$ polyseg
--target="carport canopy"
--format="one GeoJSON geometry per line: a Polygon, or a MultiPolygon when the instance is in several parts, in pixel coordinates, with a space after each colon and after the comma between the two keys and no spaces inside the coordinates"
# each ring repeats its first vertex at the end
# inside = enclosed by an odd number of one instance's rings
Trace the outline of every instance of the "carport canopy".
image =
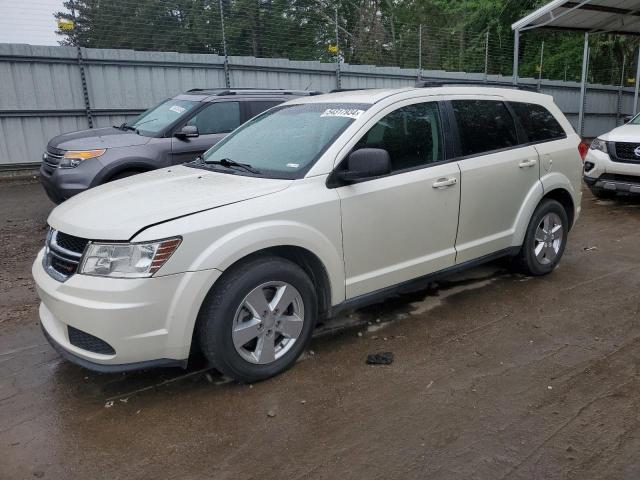
{"type": "MultiPolygon", "coordinates": [[[[543,28],[564,31],[582,32],[584,36],[584,44],[580,104],[578,126],[582,135],[584,124],[584,102],[586,91],[589,51],[588,41],[590,33],[607,33],[625,35],[640,35],[640,0],[583,0],[579,1],[561,0],[554,0],[511,25],[515,35],[514,50],[513,80],[516,85],[518,81],[519,39],[521,33],[530,30],[543,28]]],[[[636,83],[633,112],[637,112],[638,95],[640,78],[640,48],[639,51],[638,71],[636,77],[636,83]]]]}

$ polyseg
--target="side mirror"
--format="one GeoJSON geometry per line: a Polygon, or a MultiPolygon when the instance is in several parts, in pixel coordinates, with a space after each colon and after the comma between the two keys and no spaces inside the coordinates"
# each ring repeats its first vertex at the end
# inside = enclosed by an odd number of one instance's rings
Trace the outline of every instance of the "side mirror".
{"type": "Polygon", "coordinates": [[[199,132],[197,127],[193,125],[185,125],[182,129],[174,134],[174,136],[180,139],[193,138],[197,137],[199,136],[199,132]]]}
{"type": "Polygon", "coordinates": [[[624,124],[626,124],[630,122],[634,117],[633,115],[625,115],[624,114],[623,119],[624,124]]]}
{"type": "Polygon", "coordinates": [[[377,177],[389,174],[391,171],[391,161],[389,153],[385,149],[371,148],[364,148],[352,152],[347,159],[347,166],[346,170],[340,170],[335,172],[338,178],[345,183],[350,183],[358,181],[377,177]]]}

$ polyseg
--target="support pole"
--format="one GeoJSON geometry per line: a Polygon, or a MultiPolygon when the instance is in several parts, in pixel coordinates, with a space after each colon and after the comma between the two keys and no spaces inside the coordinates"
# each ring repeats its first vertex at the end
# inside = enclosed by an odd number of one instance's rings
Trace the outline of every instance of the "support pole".
{"type": "Polygon", "coordinates": [[[584,127],[586,95],[586,89],[589,58],[589,33],[585,31],[584,37],[583,60],[581,82],[580,99],[578,123],[578,132],[581,137],[584,133],[584,127]]]}
{"type": "Polygon", "coordinates": [[[640,48],[639,46],[638,54],[637,69],[635,83],[634,101],[633,106],[633,115],[635,116],[637,112],[638,106],[638,99],[640,87],[640,48]]]}
{"type": "Polygon", "coordinates": [[[336,6],[335,11],[335,30],[336,52],[336,86],[339,91],[341,88],[341,83],[340,60],[340,55],[339,34],[338,13],[338,9],[336,6]]]}
{"type": "Polygon", "coordinates": [[[622,69],[621,73],[620,84],[618,91],[617,108],[616,125],[617,127],[622,116],[622,105],[623,91],[625,82],[626,70],[626,53],[623,57],[622,69]]]}
{"type": "Polygon", "coordinates": [[[538,87],[538,91],[542,90],[541,89],[541,83],[543,70],[544,50],[544,41],[542,41],[541,47],[541,51],[539,69],[538,87]]]}
{"type": "Polygon", "coordinates": [[[514,54],[513,63],[513,84],[516,85],[518,84],[518,72],[519,54],[520,32],[519,30],[515,30],[514,35],[514,51],[513,56],[514,54]]]}
{"type": "Polygon", "coordinates": [[[221,24],[222,36],[223,48],[224,62],[224,66],[225,84],[226,88],[231,88],[229,65],[227,47],[227,43],[224,19],[223,0],[219,0],[219,5],[221,24]]]}
{"type": "Polygon", "coordinates": [[[488,72],[489,50],[489,31],[486,32],[485,45],[485,53],[484,74],[484,82],[487,83],[488,79],[488,72]]]}
{"type": "MultiPolygon", "coordinates": [[[[93,120],[91,107],[88,87],[81,45],[78,36],[76,35],[75,41],[77,52],[76,50],[77,61],[81,79],[81,84],[83,92],[83,96],[85,107],[85,115],[90,129],[93,129],[93,120]]],[[[76,29],[76,15],[74,1],[70,1],[71,12],[74,24],[73,28],[76,29]]]]}
{"type": "Polygon", "coordinates": [[[421,81],[422,77],[422,24],[419,24],[418,55],[418,81],[421,81]]]}

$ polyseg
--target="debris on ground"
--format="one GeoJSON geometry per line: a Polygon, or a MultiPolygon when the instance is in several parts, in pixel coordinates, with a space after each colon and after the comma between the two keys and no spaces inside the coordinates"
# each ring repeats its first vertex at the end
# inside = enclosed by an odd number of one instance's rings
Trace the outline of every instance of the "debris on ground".
{"type": "Polygon", "coordinates": [[[276,415],[275,411],[271,410],[267,411],[267,416],[271,418],[275,417],[276,415]]]}
{"type": "Polygon", "coordinates": [[[109,408],[113,407],[114,403],[114,401],[112,400],[108,401],[107,401],[104,406],[105,408],[109,408]]]}
{"type": "Polygon", "coordinates": [[[592,247],[584,247],[583,250],[587,252],[598,250],[598,247],[594,246],[590,246],[592,247]]]}
{"type": "Polygon", "coordinates": [[[385,352],[381,353],[371,354],[367,356],[366,363],[372,365],[389,365],[393,363],[394,359],[394,354],[391,352],[385,352]]]}

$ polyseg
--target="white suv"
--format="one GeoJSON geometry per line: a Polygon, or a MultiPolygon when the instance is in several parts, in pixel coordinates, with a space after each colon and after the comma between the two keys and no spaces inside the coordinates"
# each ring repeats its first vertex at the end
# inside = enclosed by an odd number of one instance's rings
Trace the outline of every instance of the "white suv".
{"type": "Polygon", "coordinates": [[[626,124],[598,137],[593,141],[585,159],[584,168],[584,180],[595,196],[602,198],[613,197],[616,193],[631,194],[640,194],[640,115],[637,115],[626,124]]]}
{"type": "Polygon", "coordinates": [[[307,346],[318,318],[376,301],[395,293],[419,289],[438,276],[504,256],[513,256],[528,275],[551,273],[561,259],[570,229],[580,213],[582,164],[578,148],[580,139],[549,96],[512,89],[444,87],[352,91],[297,99],[271,109],[245,124],[191,164],[159,170],[100,186],[68,200],[51,212],[46,244],[32,267],[41,301],[40,318],[46,337],[65,358],[98,371],[120,371],[171,364],[185,366],[192,348],[199,348],[215,367],[236,380],[258,381],[288,369],[307,346]]]}

